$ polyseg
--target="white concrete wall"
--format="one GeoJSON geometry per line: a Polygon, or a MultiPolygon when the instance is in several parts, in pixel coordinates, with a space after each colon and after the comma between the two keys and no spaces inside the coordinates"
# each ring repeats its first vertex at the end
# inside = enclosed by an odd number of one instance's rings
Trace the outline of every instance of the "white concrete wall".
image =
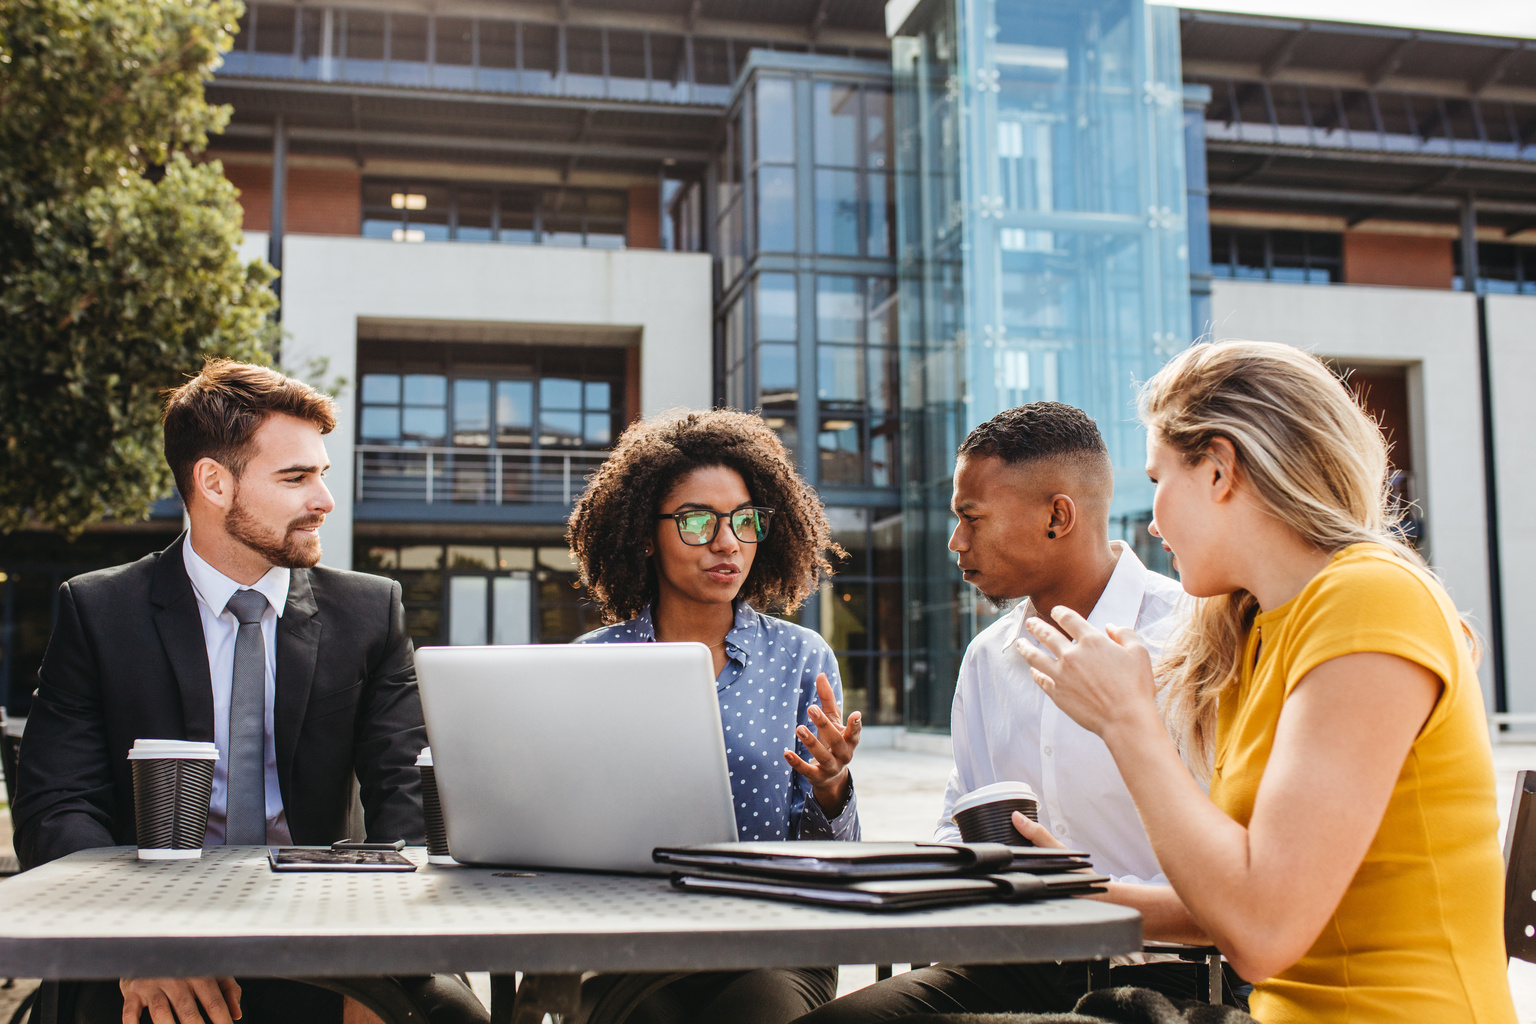
{"type": "Polygon", "coordinates": [[[1511,712],[1536,713],[1536,590],[1531,586],[1536,577],[1536,476],[1531,461],[1536,433],[1536,297],[1495,295],[1486,300],[1494,416],[1496,468],[1507,688],[1511,712]]]}
{"type": "MultiPolygon", "coordinates": [[[[712,397],[712,286],[709,256],[648,250],[608,250],[439,243],[405,244],[363,238],[291,235],[285,238],[283,288],[284,367],[300,368],[316,357],[329,359],[328,375],[358,380],[356,355],[358,318],[382,318],[637,328],[640,333],[640,400],[646,416],[676,406],[709,407],[712,397]]],[[[356,392],[350,388],[339,403],[340,422],[327,441],[336,509],[322,529],[325,565],[351,567],[356,392]]],[[[267,236],[250,232],[241,253],[248,257],[266,254],[267,236]]]]}
{"type": "MultiPolygon", "coordinates": [[[[1459,608],[1486,635],[1489,618],[1489,588],[1482,452],[1481,403],[1476,313],[1474,297],[1464,293],[1387,287],[1294,285],[1263,282],[1216,281],[1213,286],[1212,311],[1214,337],[1277,341],[1342,361],[1390,363],[1409,366],[1410,411],[1416,436],[1414,460],[1425,518],[1428,555],[1459,608]]],[[[1490,662],[1486,658],[1480,670],[1488,706],[1492,709],[1490,662]]]]}

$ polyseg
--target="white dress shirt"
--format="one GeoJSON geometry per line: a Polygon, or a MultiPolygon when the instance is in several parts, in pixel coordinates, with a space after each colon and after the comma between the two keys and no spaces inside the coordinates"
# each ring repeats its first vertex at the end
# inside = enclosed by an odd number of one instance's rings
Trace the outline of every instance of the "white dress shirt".
{"type": "MultiPolygon", "coordinates": [[[[1033,611],[1027,601],[1019,604],[975,637],[962,660],[952,712],[951,727],[955,761],[935,835],[940,842],[960,842],[960,832],[951,819],[953,804],[968,792],[1002,780],[1028,783],[1040,799],[1038,821],[1068,847],[1088,853],[1097,872],[1122,883],[1167,884],[1111,753],[1100,738],[1071,721],[1039,688],[1013,643],[1020,638],[1035,642],[1022,623],[1033,611]]],[[[1185,593],[1179,583],[1146,569],[1127,545],[1113,541],[1119,555],[1115,570],[1087,621],[1101,630],[1107,624],[1133,627],[1155,657],[1178,620],[1178,606],[1185,593]]]]}
{"type": "Polygon", "coordinates": [[[182,546],[185,567],[195,593],[203,627],[212,687],[215,739],[220,757],[216,763],[205,845],[223,845],[225,841],[229,752],[229,718],[238,620],[225,606],[237,590],[250,589],[259,592],[268,602],[260,623],[265,649],[265,697],[264,732],[265,802],[268,844],[291,845],[277,774],[274,729],[276,625],[285,608],[291,577],[290,569],[275,567],[247,589],[209,565],[193,548],[190,536],[182,546]]]}

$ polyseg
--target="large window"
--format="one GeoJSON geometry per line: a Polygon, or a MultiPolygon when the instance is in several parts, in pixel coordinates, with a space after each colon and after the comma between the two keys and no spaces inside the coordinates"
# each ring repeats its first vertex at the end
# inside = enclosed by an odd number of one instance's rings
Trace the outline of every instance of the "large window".
{"type": "Polygon", "coordinates": [[[831,255],[891,258],[894,252],[894,198],[892,174],[891,94],[886,90],[825,81],[814,84],[814,140],[816,216],[816,252],[831,255]]]}
{"type": "Polygon", "coordinates": [[[844,689],[844,715],[860,709],[869,724],[900,724],[903,714],[901,532],[901,514],[898,508],[828,508],[834,538],[850,556],[838,566],[838,574],[822,582],[820,598],[821,632],[836,653],[844,689]]]}
{"type": "Polygon", "coordinates": [[[897,405],[896,400],[896,298],[894,282],[886,278],[821,275],[817,278],[816,321],[819,480],[824,486],[892,486],[896,484],[897,405]]]}
{"type": "Polygon", "coordinates": [[[565,643],[601,624],[595,608],[582,597],[575,566],[563,545],[442,544],[386,541],[358,546],[353,568],[398,580],[401,585],[409,635],[416,646],[551,643],[565,643]]]}
{"type": "MultiPolygon", "coordinates": [[[[1484,293],[1536,295],[1536,247],[1515,244],[1478,242],[1479,290],[1484,293]]],[[[1454,287],[1459,290],[1463,287],[1463,275],[1461,246],[1454,247],[1455,272],[1454,287]]]]}
{"type": "Polygon", "coordinates": [[[1342,283],[1342,235],[1336,233],[1254,229],[1213,226],[1211,230],[1213,277],[1224,278],[1320,284],[1342,283]]]}
{"type": "Polygon", "coordinates": [[[614,380],[559,376],[538,378],[447,374],[364,372],[360,392],[359,440],[360,444],[476,448],[593,448],[609,446],[617,432],[614,380]]]}
{"type": "Polygon", "coordinates": [[[617,191],[420,182],[401,179],[366,179],[362,188],[363,236],[405,242],[447,241],[549,245],[617,249],[626,246],[627,194],[617,191]]]}
{"type": "Polygon", "coordinates": [[[791,253],[796,251],[796,194],[795,189],[796,121],[794,115],[794,86],[791,80],[778,78],[762,78],[757,81],[755,96],[756,152],[757,252],[791,253]]]}

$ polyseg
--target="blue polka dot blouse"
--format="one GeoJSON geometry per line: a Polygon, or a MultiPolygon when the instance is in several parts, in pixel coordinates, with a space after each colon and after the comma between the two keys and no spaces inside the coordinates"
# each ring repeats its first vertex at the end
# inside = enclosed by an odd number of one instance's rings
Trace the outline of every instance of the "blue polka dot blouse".
{"type": "MultiPolygon", "coordinates": [[[[806,760],[813,760],[795,733],[800,723],[817,732],[807,712],[818,700],[815,683],[818,673],[826,672],[839,704],[843,698],[838,668],[831,649],[819,634],[798,625],[759,613],[742,601],[736,601],[734,625],[725,638],[726,663],[716,682],[739,835],[743,841],[801,839],[860,840],[856,794],[851,791],[845,807],[830,821],[814,797],[809,781],[786,763],[782,752],[789,747],[806,760]]],[[[597,629],[578,638],[576,643],[639,643],[655,641],[650,607],[629,621],[597,629]]]]}

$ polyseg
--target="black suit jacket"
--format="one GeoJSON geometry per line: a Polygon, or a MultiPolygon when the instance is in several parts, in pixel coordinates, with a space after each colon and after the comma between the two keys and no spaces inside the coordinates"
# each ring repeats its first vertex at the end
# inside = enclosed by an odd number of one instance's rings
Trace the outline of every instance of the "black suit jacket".
{"type": "MultiPolygon", "coordinates": [[[[132,781],[126,754],[139,737],[214,741],[212,689],[201,617],[182,556],[185,535],[165,550],[129,564],[75,577],[61,586],[57,620],[39,674],[40,682],[20,748],[17,795],[12,811],[17,854],[26,868],[84,848],[135,844],[132,781]]],[[[285,611],[277,623],[274,737],[280,789],[290,832],[296,845],[328,844],[346,836],[354,773],[360,785],[369,841],[421,841],[425,833],[416,756],[427,743],[398,583],[381,577],[320,567],[293,571],[285,611]]]]}

